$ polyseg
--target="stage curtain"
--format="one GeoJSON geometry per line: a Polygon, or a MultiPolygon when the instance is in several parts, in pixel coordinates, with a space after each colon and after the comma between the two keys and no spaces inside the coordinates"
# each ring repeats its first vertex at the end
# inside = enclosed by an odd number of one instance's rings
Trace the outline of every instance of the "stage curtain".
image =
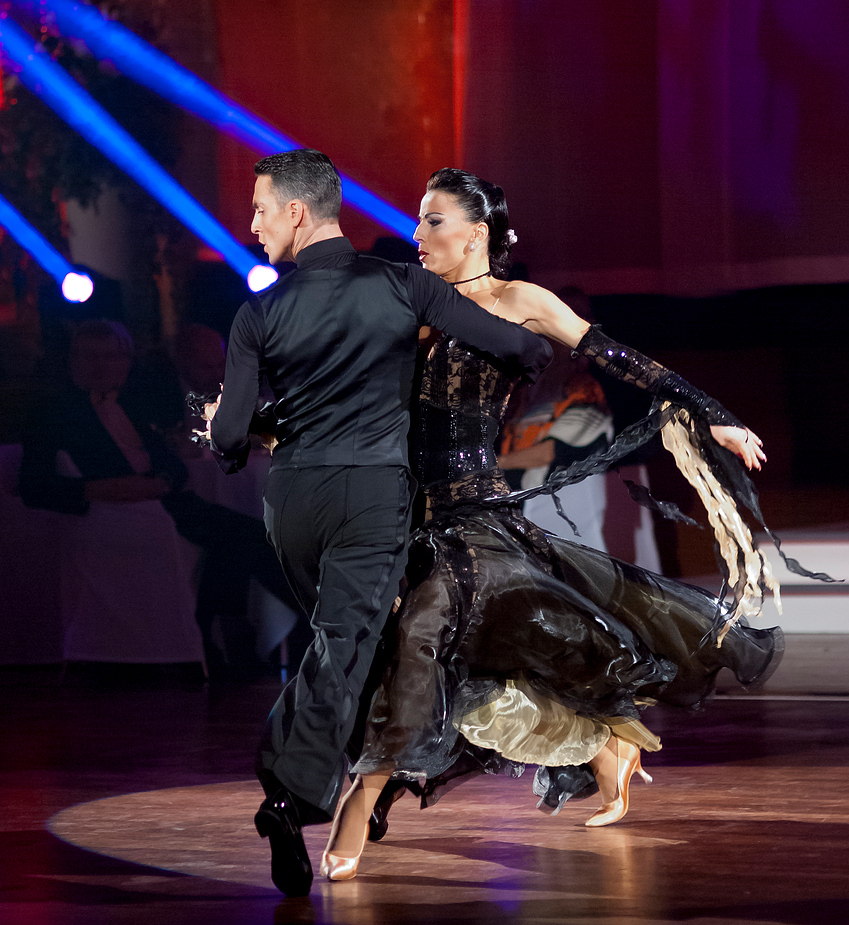
{"type": "Polygon", "coordinates": [[[777,284],[845,281],[849,275],[849,55],[849,7],[841,0],[601,0],[470,0],[463,160],[468,168],[504,186],[520,242],[515,254],[527,261],[534,280],[553,286],[576,282],[591,292],[665,292],[698,295],[731,289],[777,284]]]}
{"type": "MultiPolygon", "coordinates": [[[[325,0],[215,0],[220,88],[303,145],[324,150],[344,172],[410,215],[417,214],[425,180],[434,169],[454,162],[454,3],[450,0],[325,0]]],[[[256,153],[223,136],[218,146],[219,210],[225,224],[243,240],[250,240],[251,200],[256,153]]],[[[343,215],[343,227],[358,248],[368,249],[376,236],[390,233],[347,207],[343,215]]]]}

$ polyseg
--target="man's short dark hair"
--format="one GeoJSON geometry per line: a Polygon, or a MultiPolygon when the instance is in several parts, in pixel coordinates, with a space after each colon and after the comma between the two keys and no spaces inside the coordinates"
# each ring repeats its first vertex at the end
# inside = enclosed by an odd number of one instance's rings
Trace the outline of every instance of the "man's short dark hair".
{"type": "Polygon", "coordinates": [[[338,172],[329,157],[315,149],[298,149],[276,154],[260,159],[254,166],[256,176],[269,175],[272,179],[272,188],[276,197],[281,204],[296,199],[307,203],[313,219],[338,221],[341,205],[341,182],[338,172]]]}

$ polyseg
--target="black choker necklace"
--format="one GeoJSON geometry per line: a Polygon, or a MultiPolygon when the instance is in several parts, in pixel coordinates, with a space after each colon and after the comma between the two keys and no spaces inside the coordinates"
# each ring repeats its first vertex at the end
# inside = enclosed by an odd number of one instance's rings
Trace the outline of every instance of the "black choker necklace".
{"type": "Polygon", "coordinates": [[[451,285],[456,286],[483,278],[488,277],[492,275],[492,271],[487,271],[487,272],[471,278],[459,281],[452,282],[451,285]]]}

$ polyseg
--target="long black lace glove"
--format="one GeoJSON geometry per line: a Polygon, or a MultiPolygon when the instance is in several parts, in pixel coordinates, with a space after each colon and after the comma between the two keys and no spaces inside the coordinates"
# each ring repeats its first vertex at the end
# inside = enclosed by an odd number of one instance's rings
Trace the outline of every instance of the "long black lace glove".
{"type": "Polygon", "coordinates": [[[718,402],[698,389],[680,376],[633,349],[618,343],[603,333],[598,326],[591,326],[574,350],[576,354],[588,357],[609,375],[647,390],[656,397],[684,408],[696,419],[708,425],[720,425],[744,428],[743,424],[718,402]]]}

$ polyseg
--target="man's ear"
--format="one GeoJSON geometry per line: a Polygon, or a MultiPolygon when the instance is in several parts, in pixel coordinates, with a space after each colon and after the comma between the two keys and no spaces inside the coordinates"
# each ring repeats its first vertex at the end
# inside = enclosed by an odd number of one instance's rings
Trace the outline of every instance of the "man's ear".
{"type": "Polygon", "coordinates": [[[308,219],[308,210],[304,202],[300,200],[292,199],[287,206],[293,226],[298,227],[305,223],[308,219]]]}

